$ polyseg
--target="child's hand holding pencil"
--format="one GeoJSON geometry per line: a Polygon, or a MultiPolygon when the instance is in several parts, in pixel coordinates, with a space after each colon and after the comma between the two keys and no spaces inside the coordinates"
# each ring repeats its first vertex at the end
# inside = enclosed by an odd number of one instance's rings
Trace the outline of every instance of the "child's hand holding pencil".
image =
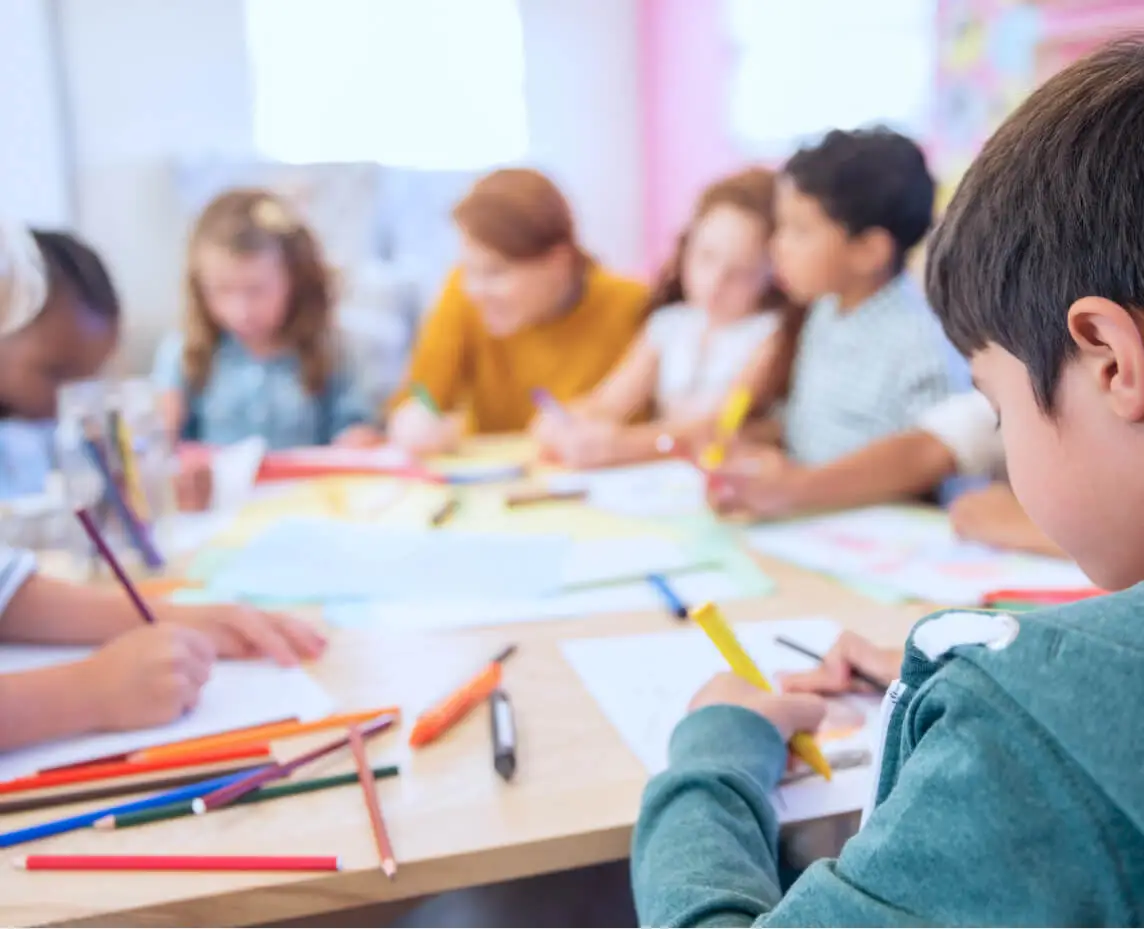
{"type": "Polygon", "coordinates": [[[827,703],[822,697],[811,694],[787,694],[765,691],[732,672],[724,672],[715,676],[696,693],[689,706],[690,712],[712,705],[736,705],[752,711],[764,717],[774,725],[785,742],[789,743],[796,733],[812,733],[821,725],[826,713],[827,703]]]}

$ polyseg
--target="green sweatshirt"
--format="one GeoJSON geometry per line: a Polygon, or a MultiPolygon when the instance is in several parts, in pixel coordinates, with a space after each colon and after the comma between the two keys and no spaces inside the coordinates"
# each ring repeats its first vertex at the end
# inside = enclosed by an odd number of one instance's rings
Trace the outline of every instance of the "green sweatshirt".
{"type": "Polygon", "coordinates": [[[838,859],[814,863],[783,897],[777,874],[777,819],[770,800],[783,769],[787,751],[772,724],[739,706],[709,706],[682,720],[671,737],[669,769],[648,784],[633,841],[632,866],[636,903],[643,925],[668,926],[1127,925],[1144,923],[1144,584],[1122,593],[1018,617],[946,612],[922,620],[909,638],[898,695],[889,713],[876,806],[859,834],[848,842],[838,859]],[[957,636],[974,617],[1006,622],[1017,637],[985,645],[956,644],[981,638],[957,636]]]}

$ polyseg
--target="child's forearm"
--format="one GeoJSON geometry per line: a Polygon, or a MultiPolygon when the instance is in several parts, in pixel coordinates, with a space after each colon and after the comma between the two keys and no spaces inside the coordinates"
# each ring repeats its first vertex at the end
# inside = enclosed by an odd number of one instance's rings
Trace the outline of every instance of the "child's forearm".
{"type": "Polygon", "coordinates": [[[77,586],[35,574],[22,585],[0,617],[0,638],[7,641],[81,645],[99,645],[139,625],[142,621],[124,594],[117,589],[103,589],[77,586]]]}
{"type": "Polygon", "coordinates": [[[89,699],[88,686],[83,682],[85,662],[69,664],[0,676],[0,752],[16,749],[31,744],[70,737],[94,731],[99,727],[93,700],[89,699]]]}
{"type": "Polygon", "coordinates": [[[824,466],[805,470],[795,482],[790,503],[792,513],[843,509],[914,498],[929,492],[943,480],[956,472],[956,462],[951,451],[937,439],[927,433],[911,431],[872,444],[855,453],[824,466]]]}

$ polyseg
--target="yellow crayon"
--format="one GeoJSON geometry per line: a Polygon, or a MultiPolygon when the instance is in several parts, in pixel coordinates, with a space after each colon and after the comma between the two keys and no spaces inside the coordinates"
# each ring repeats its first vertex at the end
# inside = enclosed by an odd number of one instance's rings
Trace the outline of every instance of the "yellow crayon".
{"type": "Polygon", "coordinates": [[[136,516],[145,523],[150,521],[150,510],[139,472],[132,434],[126,422],[120,417],[115,417],[114,421],[116,434],[112,437],[118,446],[124,470],[124,478],[129,502],[136,516]]]}
{"type": "Polygon", "coordinates": [[[739,430],[751,407],[752,396],[749,390],[741,386],[732,390],[716,423],[717,439],[702,453],[701,463],[705,469],[712,470],[723,464],[727,445],[739,430]]]}
{"type": "MultiPolygon", "coordinates": [[[[691,617],[707,635],[736,675],[766,692],[772,692],[773,688],[765,676],[742,646],[732,630],[715,605],[707,603],[692,610],[691,617]]],[[[831,766],[810,733],[795,733],[790,742],[790,747],[794,754],[805,762],[816,772],[829,781],[832,776],[831,766]]]]}

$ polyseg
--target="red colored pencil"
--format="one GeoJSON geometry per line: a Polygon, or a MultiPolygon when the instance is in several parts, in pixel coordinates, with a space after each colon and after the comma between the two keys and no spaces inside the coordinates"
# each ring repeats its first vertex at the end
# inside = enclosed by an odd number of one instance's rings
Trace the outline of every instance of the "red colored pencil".
{"type": "Polygon", "coordinates": [[[151,772],[207,765],[230,761],[265,758],[271,755],[270,747],[265,743],[254,746],[248,745],[187,754],[160,760],[143,762],[121,762],[91,765],[42,773],[0,783],[0,795],[115,778],[131,777],[151,772]]]}
{"type": "Polygon", "coordinates": [[[359,781],[363,792],[382,871],[392,880],[395,876],[398,869],[380,806],[374,774],[367,755],[361,730],[356,725],[349,728],[349,743],[353,754],[359,781]]]}
{"type": "Polygon", "coordinates": [[[998,602],[1016,602],[1043,605],[1061,605],[1104,595],[1106,591],[1096,588],[1056,589],[1006,589],[987,592],[982,598],[983,605],[998,602]]]}
{"type": "Polygon", "coordinates": [[[153,624],[157,621],[154,615],[134,585],[102,535],[91,515],[85,507],[76,511],[76,515],[88,536],[112,571],[144,621],[153,624]]]}
{"type": "MultiPolygon", "coordinates": [[[[284,778],[305,765],[349,745],[351,739],[347,736],[317,748],[292,760],[271,766],[225,786],[193,801],[193,808],[196,814],[201,814],[224,806],[265,784],[284,778]]],[[[369,737],[393,726],[400,717],[395,713],[388,713],[361,727],[361,736],[369,737]]]]}
{"type": "Polygon", "coordinates": [[[13,866],[20,870],[81,871],[340,871],[340,860],[334,856],[254,856],[142,855],[31,855],[13,860],[13,866]]]}

